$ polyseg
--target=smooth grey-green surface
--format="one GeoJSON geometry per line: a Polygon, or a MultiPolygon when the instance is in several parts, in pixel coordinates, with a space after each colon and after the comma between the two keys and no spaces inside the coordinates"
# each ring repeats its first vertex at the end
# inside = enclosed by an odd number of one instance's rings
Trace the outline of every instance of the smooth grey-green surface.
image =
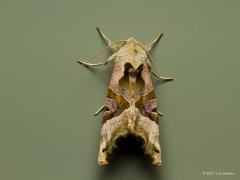
{"type": "MultiPolygon", "coordinates": [[[[224,179],[240,179],[239,172],[240,153],[239,136],[239,96],[240,87],[238,82],[240,66],[239,44],[240,40],[239,31],[240,3],[236,0],[206,0],[158,1],[128,0],[110,1],[44,0],[40,1],[16,0],[0,0],[0,180],[121,180],[126,179],[149,180],[224,179]],[[111,73],[112,64],[94,71],[88,70],[76,63],[76,59],[91,57],[96,51],[105,46],[95,30],[98,24],[112,40],[120,40],[132,36],[141,42],[150,42],[161,32],[165,33],[164,37],[152,53],[155,64],[161,75],[174,77],[175,81],[162,87],[155,83],[160,109],[165,115],[160,122],[162,152],[164,166],[157,168],[146,167],[139,157],[124,156],[108,169],[97,166],[98,142],[101,120],[101,115],[94,118],[93,113],[103,104],[111,73]],[[232,172],[236,175],[203,175],[210,172],[214,173],[227,172],[232,172]]],[[[111,54],[107,52],[94,61],[99,62],[111,54]]]]}

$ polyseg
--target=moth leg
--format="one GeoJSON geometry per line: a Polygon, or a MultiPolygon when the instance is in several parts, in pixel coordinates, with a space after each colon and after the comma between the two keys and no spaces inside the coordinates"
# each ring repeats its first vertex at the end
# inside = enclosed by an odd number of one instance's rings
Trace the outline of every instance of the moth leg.
{"type": "Polygon", "coordinates": [[[103,111],[106,106],[104,105],[98,109],[94,114],[94,116],[96,116],[102,111],[103,111]]]}
{"type": "Polygon", "coordinates": [[[108,64],[108,63],[114,59],[115,55],[115,52],[114,54],[110,56],[107,60],[103,61],[104,62],[93,64],[95,63],[89,63],[79,60],[77,62],[82,65],[89,68],[89,67],[94,66],[100,66],[108,64]]]}
{"type": "Polygon", "coordinates": [[[108,38],[107,37],[100,29],[98,26],[96,29],[97,30],[99,34],[103,39],[112,49],[117,50],[117,48],[118,46],[108,38]]]}
{"type": "Polygon", "coordinates": [[[157,111],[157,113],[159,116],[163,116],[163,113],[159,111],[157,111]]]}
{"type": "Polygon", "coordinates": [[[162,82],[166,82],[174,80],[173,78],[165,77],[160,76],[156,73],[152,71],[150,72],[158,79],[162,82]]]}
{"type": "Polygon", "coordinates": [[[101,31],[99,27],[96,28],[96,29],[101,37],[102,37],[105,42],[107,42],[108,45],[111,46],[112,42],[108,37],[107,39],[107,36],[101,31]]]}

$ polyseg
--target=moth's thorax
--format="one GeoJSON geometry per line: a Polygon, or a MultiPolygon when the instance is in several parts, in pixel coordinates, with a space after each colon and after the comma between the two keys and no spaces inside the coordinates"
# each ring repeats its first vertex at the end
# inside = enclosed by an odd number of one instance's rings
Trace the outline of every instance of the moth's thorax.
{"type": "Polygon", "coordinates": [[[127,41],[116,53],[116,57],[118,57],[114,60],[119,61],[119,63],[123,65],[129,63],[135,69],[137,69],[140,65],[145,64],[149,64],[149,60],[145,49],[143,48],[145,47],[138,42],[132,37],[130,37],[127,41]]]}

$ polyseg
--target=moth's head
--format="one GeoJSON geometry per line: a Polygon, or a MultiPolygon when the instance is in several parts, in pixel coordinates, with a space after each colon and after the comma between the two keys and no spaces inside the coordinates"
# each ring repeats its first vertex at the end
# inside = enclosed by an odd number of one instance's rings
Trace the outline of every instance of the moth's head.
{"type": "Polygon", "coordinates": [[[118,50],[122,47],[127,44],[136,45],[134,46],[138,45],[142,47],[142,49],[143,49],[148,52],[157,44],[163,35],[163,33],[161,33],[158,37],[148,44],[142,44],[137,41],[136,40],[135,38],[131,37],[126,40],[122,40],[115,42],[111,41],[100,29],[98,26],[97,28],[96,28],[98,32],[103,39],[103,40],[107,42],[110,48],[117,50],[118,50]]]}
{"type": "Polygon", "coordinates": [[[147,51],[148,51],[143,44],[142,44],[135,39],[136,38],[131,37],[127,39],[123,44],[119,44],[119,46],[116,50],[119,52],[117,53],[123,53],[136,55],[137,54],[142,54],[143,56],[143,54],[147,55],[147,51]]]}
{"type": "MultiPolygon", "coordinates": [[[[112,41],[108,38],[103,33],[98,27],[97,30],[102,38],[107,42],[109,46],[106,48],[110,48],[114,49],[119,56],[127,56],[131,55],[133,57],[140,57],[143,59],[141,60],[147,59],[151,59],[150,57],[150,53],[149,53],[152,49],[159,41],[163,35],[163,33],[162,33],[155,39],[151,42],[147,44],[142,43],[138,42],[135,38],[131,37],[125,40],[122,40],[115,42],[112,41]],[[150,58],[145,58],[145,57],[149,57],[150,58]]],[[[138,59],[140,58],[135,58],[138,59]]]]}
{"type": "MultiPolygon", "coordinates": [[[[118,44],[118,42],[114,47],[113,45],[113,49],[118,50],[116,51],[120,50],[120,51],[124,49],[129,49],[130,51],[130,49],[134,51],[139,52],[142,54],[149,54],[149,53],[152,49],[159,41],[163,35],[163,33],[161,33],[155,40],[148,44],[141,43],[136,40],[135,38],[131,37],[126,40],[119,41],[119,42],[123,42],[118,44]]],[[[113,41],[112,44],[115,44],[113,41]]]]}
{"type": "Polygon", "coordinates": [[[135,38],[131,37],[127,39],[126,43],[130,44],[131,43],[135,45],[138,43],[135,38]]]}
{"type": "Polygon", "coordinates": [[[136,70],[142,65],[147,63],[151,68],[150,57],[148,50],[144,47],[144,45],[137,41],[135,38],[131,37],[130,37],[122,44],[116,49],[116,54],[115,52],[116,57],[119,57],[116,60],[121,62],[121,64],[131,64],[131,65],[135,71],[136,70]]]}

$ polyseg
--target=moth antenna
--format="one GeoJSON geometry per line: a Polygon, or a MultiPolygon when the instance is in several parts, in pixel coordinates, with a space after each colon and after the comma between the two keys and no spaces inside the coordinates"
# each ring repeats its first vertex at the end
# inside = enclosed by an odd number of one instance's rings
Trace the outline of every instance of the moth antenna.
{"type": "MultiPolygon", "coordinates": [[[[110,45],[106,47],[101,49],[93,56],[89,58],[86,62],[90,62],[91,61],[101,54],[101,53],[110,48],[112,47],[110,45]]],[[[126,40],[122,40],[112,43],[114,45],[119,43],[126,42],[126,40]]],[[[78,64],[80,62],[78,61],[84,62],[80,60],[77,60],[78,64]]]]}

